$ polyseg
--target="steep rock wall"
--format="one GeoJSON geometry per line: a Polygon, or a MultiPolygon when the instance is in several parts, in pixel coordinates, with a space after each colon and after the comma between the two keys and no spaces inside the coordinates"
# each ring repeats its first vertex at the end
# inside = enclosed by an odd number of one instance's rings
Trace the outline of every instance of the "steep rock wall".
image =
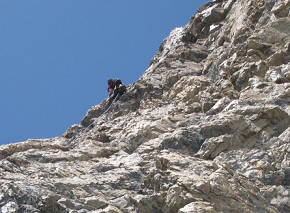
{"type": "Polygon", "coordinates": [[[290,0],[215,0],[202,6],[184,27],[174,29],[159,47],[148,68],[139,80],[128,86],[127,91],[115,104],[102,120],[96,120],[110,106],[110,101],[106,100],[88,110],[81,123],[68,128],[64,135],[56,138],[39,140],[30,140],[22,143],[0,146],[0,207],[2,212],[108,212],[112,213],[131,212],[145,213],[160,212],[184,213],[199,212],[290,212],[289,186],[290,182],[289,139],[290,132],[289,103],[290,74],[289,70],[290,0]],[[93,121],[98,121],[91,127],[86,129],[93,121]]]}

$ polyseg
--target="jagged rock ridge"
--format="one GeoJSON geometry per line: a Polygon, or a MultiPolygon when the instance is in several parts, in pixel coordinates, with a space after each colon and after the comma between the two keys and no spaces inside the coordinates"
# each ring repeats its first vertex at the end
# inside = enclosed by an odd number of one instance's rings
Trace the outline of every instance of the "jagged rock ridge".
{"type": "Polygon", "coordinates": [[[148,213],[159,212],[185,213],[202,212],[290,212],[290,206],[290,158],[289,151],[290,121],[289,117],[290,77],[289,67],[290,33],[290,0],[216,0],[203,5],[184,27],[174,29],[161,45],[141,78],[128,87],[127,93],[122,96],[103,120],[87,131],[83,131],[87,126],[102,114],[109,104],[106,100],[90,109],[80,124],[71,126],[61,137],[39,140],[31,140],[21,143],[0,146],[0,208],[2,212],[103,212],[109,213],[134,212],[148,213]]]}

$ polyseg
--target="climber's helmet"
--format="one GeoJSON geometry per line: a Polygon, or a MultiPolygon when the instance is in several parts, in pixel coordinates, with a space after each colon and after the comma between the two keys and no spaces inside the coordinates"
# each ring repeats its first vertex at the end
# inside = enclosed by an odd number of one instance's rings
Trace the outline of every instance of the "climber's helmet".
{"type": "Polygon", "coordinates": [[[110,85],[113,80],[112,79],[108,79],[108,85],[110,85]]]}

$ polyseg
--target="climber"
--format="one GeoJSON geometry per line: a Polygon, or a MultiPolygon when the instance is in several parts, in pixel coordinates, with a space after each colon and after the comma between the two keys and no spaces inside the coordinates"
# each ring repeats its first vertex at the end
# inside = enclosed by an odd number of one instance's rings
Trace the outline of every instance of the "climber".
{"type": "Polygon", "coordinates": [[[113,99],[117,96],[118,93],[120,97],[122,95],[125,93],[126,89],[125,85],[124,85],[120,79],[116,78],[117,79],[108,79],[108,86],[107,90],[109,93],[109,98],[114,92],[113,99]]]}

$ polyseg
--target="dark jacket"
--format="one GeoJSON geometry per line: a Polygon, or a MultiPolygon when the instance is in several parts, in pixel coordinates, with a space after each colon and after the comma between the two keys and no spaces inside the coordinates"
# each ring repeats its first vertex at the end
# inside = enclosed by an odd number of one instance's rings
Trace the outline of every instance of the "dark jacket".
{"type": "Polygon", "coordinates": [[[111,96],[116,89],[117,91],[119,87],[122,83],[123,82],[119,79],[118,78],[114,79],[109,79],[108,82],[108,86],[107,91],[109,92],[109,96],[111,96]]]}

